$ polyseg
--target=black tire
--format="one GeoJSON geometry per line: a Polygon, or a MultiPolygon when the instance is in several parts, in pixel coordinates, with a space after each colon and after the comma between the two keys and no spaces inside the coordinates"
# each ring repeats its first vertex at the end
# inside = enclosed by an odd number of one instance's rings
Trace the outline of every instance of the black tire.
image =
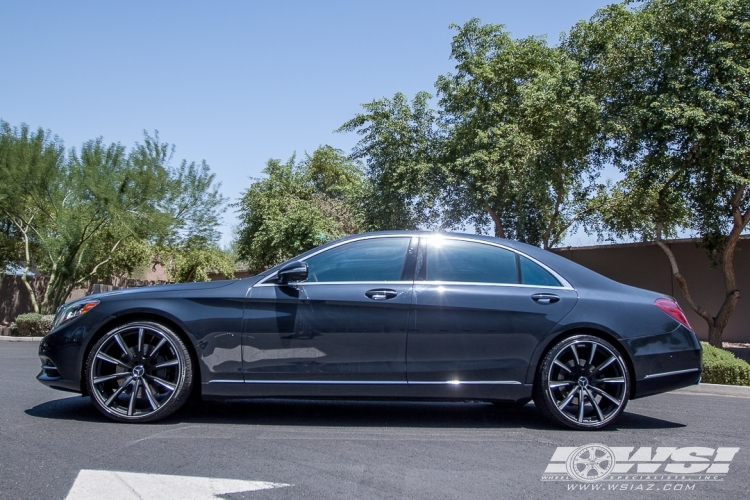
{"type": "Polygon", "coordinates": [[[535,378],[533,397],[535,404],[546,417],[562,425],[579,430],[594,430],[603,428],[615,422],[622,414],[628,402],[630,390],[630,377],[626,362],[615,348],[605,340],[591,335],[577,335],[562,340],[553,346],[541,362],[535,378]]]}
{"type": "Polygon", "coordinates": [[[190,398],[194,382],[192,360],[187,347],[181,338],[164,326],[157,323],[145,321],[135,321],[117,327],[100,338],[91,350],[86,363],[85,378],[89,394],[95,407],[109,418],[116,421],[141,423],[158,421],[174,413],[190,398]]]}

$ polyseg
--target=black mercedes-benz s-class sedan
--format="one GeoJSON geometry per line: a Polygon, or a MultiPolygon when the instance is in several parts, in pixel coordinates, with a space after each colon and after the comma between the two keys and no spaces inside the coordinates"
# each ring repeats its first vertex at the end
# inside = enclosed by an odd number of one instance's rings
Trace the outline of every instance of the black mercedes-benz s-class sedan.
{"type": "Polygon", "coordinates": [[[52,330],[39,344],[42,369],[37,380],[50,387],[89,395],[94,405],[110,419],[128,422],[152,422],[174,413],[194,394],[206,400],[256,397],[445,400],[474,400],[521,405],[533,400],[543,414],[564,425],[578,429],[597,429],[612,423],[622,414],[628,400],[699,383],[701,372],[701,346],[679,306],[670,297],[617,283],[555,254],[522,243],[478,235],[418,232],[365,233],[328,243],[258,275],[246,279],[137,288],[89,296],[63,305],[57,312],[52,330]]]}

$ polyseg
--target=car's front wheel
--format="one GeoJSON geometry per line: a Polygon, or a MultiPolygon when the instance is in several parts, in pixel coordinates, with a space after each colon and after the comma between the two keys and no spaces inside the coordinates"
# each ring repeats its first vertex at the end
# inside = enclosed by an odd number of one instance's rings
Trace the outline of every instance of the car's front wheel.
{"type": "Polygon", "coordinates": [[[162,325],[151,322],[136,321],[120,326],[105,334],[93,347],[88,357],[86,368],[86,380],[88,391],[95,406],[105,415],[114,420],[126,422],[152,422],[170,415],[180,408],[189,398],[193,385],[193,370],[190,354],[182,339],[162,325]]]}
{"type": "Polygon", "coordinates": [[[549,418],[571,428],[583,430],[599,429],[613,423],[623,412],[629,399],[630,381],[627,365],[622,357],[610,343],[598,337],[587,335],[577,335],[558,342],[547,354],[541,364],[535,380],[534,395],[535,405],[549,418]]]}

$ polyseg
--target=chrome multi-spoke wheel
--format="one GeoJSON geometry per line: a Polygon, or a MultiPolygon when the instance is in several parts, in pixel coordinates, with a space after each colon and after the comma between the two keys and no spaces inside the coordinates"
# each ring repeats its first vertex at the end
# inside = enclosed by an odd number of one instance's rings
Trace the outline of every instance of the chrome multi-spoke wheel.
{"type": "Polygon", "coordinates": [[[626,363],[618,352],[612,345],[600,338],[584,335],[579,335],[561,341],[551,349],[543,361],[537,376],[534,394],[535,403],[546,415],[567,426],[579,429],[595,429],[603,427],[611,423],[621,415],[627,403],[630,390],[630,381],[626,363]]]}
{"type": "Polygon", "coordinates": [[[148,322],[134,322],[119,327],[104,335],[92,349],[88,359],[86,379],[89,393],[97,408],[110,418],[121,421],[152,421],[163,418],[177,410],[189,396],[192,385],[192,369],[190,357],[182,340],[168,329],[159,324],[148,322]]]}

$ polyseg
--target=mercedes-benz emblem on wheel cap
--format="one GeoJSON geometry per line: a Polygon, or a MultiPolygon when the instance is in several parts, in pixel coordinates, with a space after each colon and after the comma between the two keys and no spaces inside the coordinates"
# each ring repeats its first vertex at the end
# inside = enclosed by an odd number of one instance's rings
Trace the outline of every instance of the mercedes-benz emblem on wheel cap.
{"type": "Polygon", "coordinates": [[[139,378],[143,376],[145,374],[145,370],[143,366],[142,365],[138,365],[133,368],[132,373],[135,378],[139,378]]]}
{"type": "Polygon", "coordinates": [[[566,464],[566,468],[570,477],[577,480],[587,482],[592,482],[602,480],[609,476],[614,468],[616,462],[613,451],[609,447],[599,444],[588,444],[578,448],[569,455],[566,464]]]}

